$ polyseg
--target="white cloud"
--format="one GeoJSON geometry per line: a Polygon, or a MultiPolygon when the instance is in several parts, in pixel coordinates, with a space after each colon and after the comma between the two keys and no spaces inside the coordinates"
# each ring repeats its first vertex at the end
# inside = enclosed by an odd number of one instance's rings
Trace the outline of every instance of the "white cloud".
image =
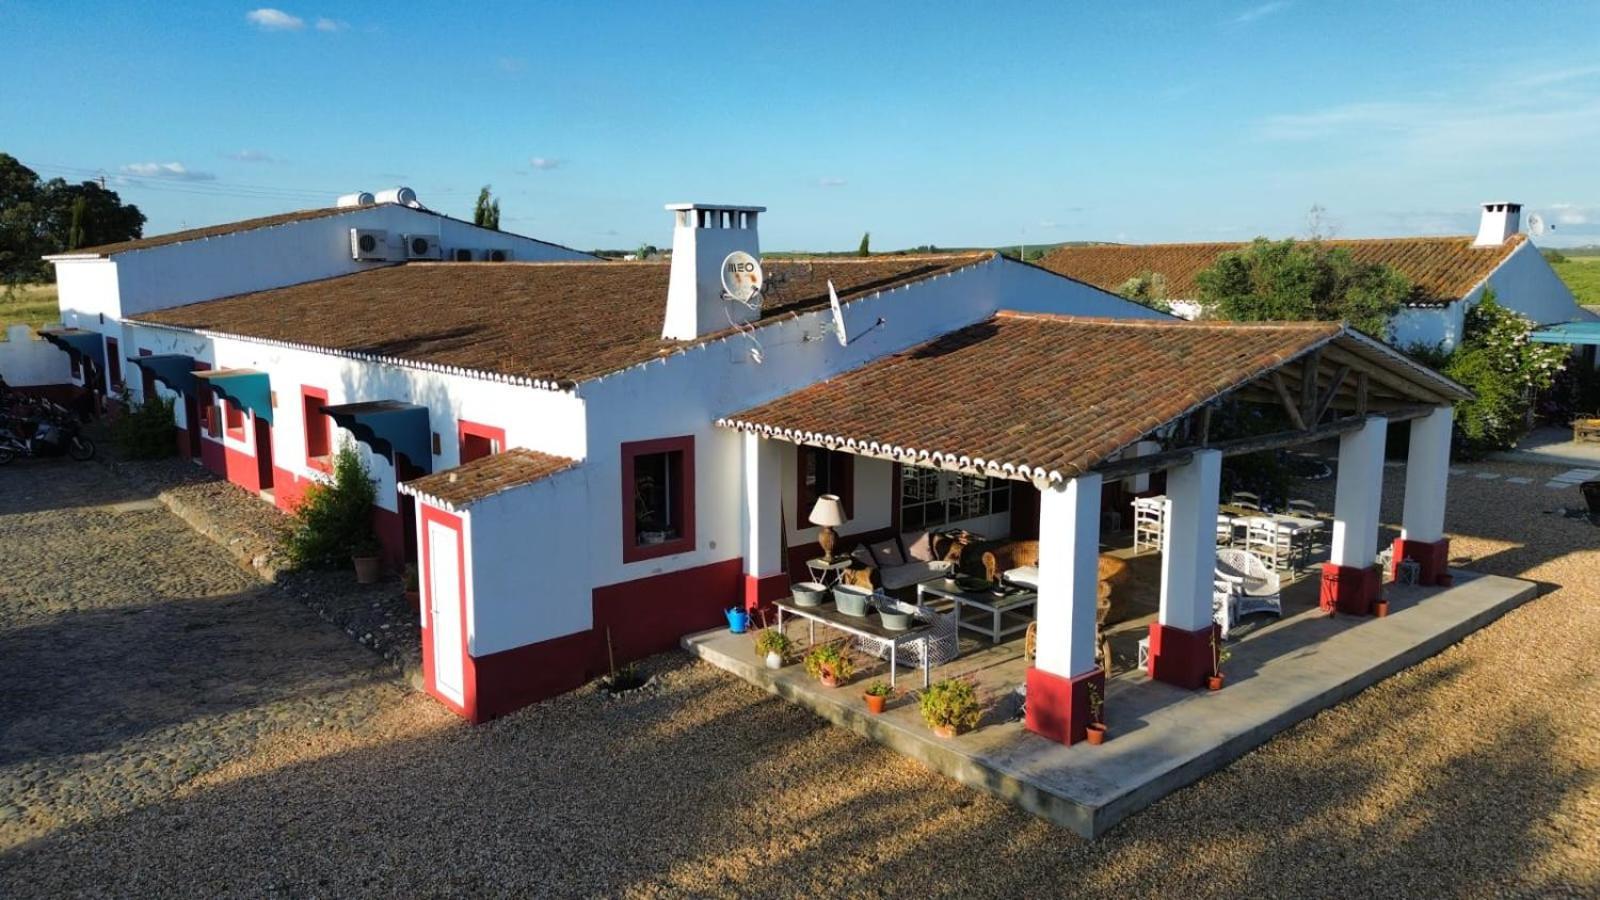
{"type": "Polygon", "coordinates": [[[1233,21],[1239,24],[1246,24],[1281,11],[1292,5],[1286,0],[1274,0],[1245,10],[1236,15],[1233,21]]]}
{"type": "Polygon", "coordinates": [[[1584,65],[1531,73],[1515,79],[1513,83],[1521,87],[1544,87],[1600,75],[1600,65],[1584,65]]]}
{"type": "Polygon", "coordinates": [[[340,20],[336,20],[324,17],[319,17],[315,23],[316,30],[324,32],[336,32],[344,30],[348,27],[348,23],[340,20]]]}
{"type": "Polygon", "coordinates": [[[1579,226],[1600,222],[1600,208],[1592,207],[1585,207],[1571,203],[1557,203],[1549,205],[1556,225],[1579,226]]]}
{"type": "Polygon", "coordinates": [[[543,157],[531,157],[530,164],[534,169],[543,171],[557,168],[563,163],[559,159],[543,157]]]}
{"type": "Polygon", "coordinates": [[[224,157],[236,161],[258,163],[273,163],[281,161],[264,151],[255,149],[244,149],[236,152],[224,154],[224,157]]]}
{"type": "Polygon", "coordinates": [[[121,172],[126,175],[139,177],[181,181],[212,181],[216,178],[215,174],[199,171],[189,170],[182,163],[176,162],[160,163],[151,162],[127,164],[121,167],[121,172]]]}
{"type": "Polygon", "coordinates": [[[824,188],[841,187],[847,185],[847,179],[842,177],[830,176],[818,178],[817,185],[824,188]]]}
{"type": "Polygon", "coordinates": [[[305,24],[304,19],[274,8],[258,8],[247,13],[246,19],[253,24],[265,30],[280,31],[286,31],[301,30],[305,24]]]}

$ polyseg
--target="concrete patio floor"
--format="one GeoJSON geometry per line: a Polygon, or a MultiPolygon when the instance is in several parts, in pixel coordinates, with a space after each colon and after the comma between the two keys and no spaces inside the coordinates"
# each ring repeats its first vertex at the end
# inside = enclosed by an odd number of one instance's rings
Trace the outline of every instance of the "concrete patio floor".
{"type": "MultiPolygon", "coordinates": [[[[933,670],[932,679],[965,677],[973,679],[986,710],[977,729],[949,740],[937,739],[920,718],[915,695],[921,672],[902,666],[897,693],[882,716],[868,715],[860,695],[864,685],[885,674],[886,664],[855,654],[863,665],[850,684],[829,690],[807,676],[799,661],[806,639],[806,623],[789,620],[784,627],[797,646],[794,663],[769,671],[755,655],[751,637],[719,629],[683,638],[684,647],[704,660],[970,786],[989,792],[1091,839],[1165,795],[1223,767],[1285,729],[1444,649],[1536,595],[1536,585],[1516,579],[1457,571],[1451,589],[1385,585],[1392,610],[1387,618],[1328,617],[1316,607],[1317,578],[1305,576],[1284,589],[1284,618],[1256,617],[1233,634],[1226,689],[1217,693],[1184,690],[1153,680],[1132,665],[1135,645],[1154,615],[1147,590],[1139,591],[1150,610],[1106,629],[1113,646],[1114,674],[1107,684],[1105,708],[1111,738],[1098,748],[1083,742],[1069,747],[1034,735],[1017,718],[1026,668],[1020,638],[996,645],[963,632],[960,658],[933,670]]],[[[1158,555],[1134,558],[1136,584],[1149,581],[1160,567],[1158,555]]],[[[843,636],[819,627],[818,640],[843,636]]]]}

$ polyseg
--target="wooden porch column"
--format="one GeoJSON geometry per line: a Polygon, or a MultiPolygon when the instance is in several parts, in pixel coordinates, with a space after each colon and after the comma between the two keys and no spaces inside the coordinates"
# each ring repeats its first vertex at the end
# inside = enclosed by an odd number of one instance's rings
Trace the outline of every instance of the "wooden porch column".
{"type": "Polygon", "coordinates": [[[1358,429],[1344,434],[1340,438],[1332,541],[1330,561],[1323,566],[1321,600],[1324,608],[1357,615],[1367,615],[1380,592],[1381,578],[1374,566],[1384,470],[1384,450],[1388,421],[1380,416],[1372,416],[1358,429]]]}
{"type": "Polygon", "coordinates": [[[1419,585],[1449,584],[1448,563],[1449,540],[1443,534],[1450,458],[1453,409],[1449,406],[1442,406],[1425,416],[1411,421],[1401,537],[1394,544],[1393,567],[1408,557],[1420,563],[1419,585]]]}
{"type": "Polygon", "coordinates": [[[1091,686],[1103,696],[1104,678],[1095,660],[1100,510],[1102,479],[1099,474],[1088,474],[1041,490],[1036,658],[1027,673],[1026,725],[1035,732],[1068,745],[1083,739],[1090,720],[1088,696],[1091,686]]]}
{"type": "Polygon", "coordinates": [[[1150,677],[1187,688],[1199,688],[1212,670],[1213,613],[1212,602],[1216,554],[1216,524],[1222,455],[1218,450],[1198,450],[1190,462],[1167,470],[1167,494],[1169,506],[1165,519],[1158,621],[1151,624],[1148,670],[1150,677]]]}
{"type": "Polygon", "coordinates": [[[782,570],[781,549],[782,545],[781,472],[782,453],[788,447],[750,433],[741,435],[743,443],[744,541],[744,605],[749,612],[780,597],[787,591],[787,579],[782,570]]]}

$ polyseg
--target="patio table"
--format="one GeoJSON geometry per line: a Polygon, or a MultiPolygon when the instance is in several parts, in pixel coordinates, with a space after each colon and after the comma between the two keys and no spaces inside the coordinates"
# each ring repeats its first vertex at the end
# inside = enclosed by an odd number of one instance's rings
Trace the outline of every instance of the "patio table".
{"type": "Polygon", "coordinates": [[[955,605],[955,615],[959,627],[985,635],[994,643],[998,643],[1006,636],[1026,630],[1034,616],[1022,614],[1024,610],[1036,606],[1038,596],[1036,591],[1022,590],[1004,597],[997,597],[987,591],[979,592],[963,591],[950,577],[918,583],[918,603],[923,606],[922,596],[930,595],[952,601],[955,605]],[[963,617],[963,607],[972,607],[982,614],[975,621],[963,617]]]}
{"type": "MultiPolygon", "coordinates": [[[[777,627],[781,632],[785,613],[808,620],[808,645],[815,643],[815,626],[818,622],[853,635],[870,638],[889,645],[889,685],[894,687],[899,648],[903,645],[927,641],[933,628],[931,623],[919,623],[903,630],[885,629],[871,614],[861,617],[849,616],[839,611],[831,601],[814,607],[800,607],[791,601],[779,600],[774,603],[777,609],[777,627]]],[[[924,689],[930,685],[929,652],[925,646],[921,655],[924,689]]]]}

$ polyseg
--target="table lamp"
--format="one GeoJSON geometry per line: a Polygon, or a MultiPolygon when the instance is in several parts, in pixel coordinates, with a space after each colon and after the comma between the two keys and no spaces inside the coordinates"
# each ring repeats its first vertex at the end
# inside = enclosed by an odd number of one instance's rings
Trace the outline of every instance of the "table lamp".
{"type": "Polygon", "coordinates": [[[837,542],[836,526],[842,526],[846,521],[843,505],[839,497],[832,494],[824,494],[819,497],[810,513],[809,520],[814,525],[821,526],[818,536],[818,541],[822,548],[825,561],[832,562],[834,558],[833,552],[837,542]]]}

